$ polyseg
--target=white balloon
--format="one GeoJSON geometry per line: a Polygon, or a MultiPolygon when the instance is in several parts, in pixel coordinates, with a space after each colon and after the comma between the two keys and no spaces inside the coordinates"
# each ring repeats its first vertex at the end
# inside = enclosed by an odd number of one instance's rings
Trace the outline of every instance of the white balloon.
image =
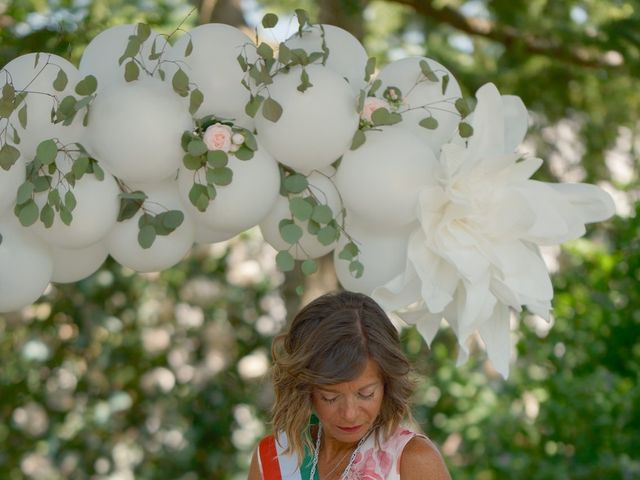
{"type": "MultiPolygon", "coordinates": [[[[116,224],[119,208],[119,188],[113,176],[105,172],[104,179],[100,181],[92,174],[86,174],[70,189],[69,184],[60,182],[59,175],[56,183],[60,198],[64,199],[67,192],[71,191],[76,199],[76,206],[72,213],[73,218],[70,225],[65,225],[56,211],[53,223],[48,229],[41,221],[37,221],[32,227],[34,232],[48,244],[58,247],[70,249],[87,247],[105,238],[116,224]]],[[[40,210],[47,201],[48,191],[35,195],[35,200],[40,210]]],[[[62,175],[71,165],[61,165],[62,175]]],[[[68,161],[58,158],[58,164],[68,161]]]]}
{"type": "Polygon", "coordinates": [[[283,114],[276,123],[265,119],[260,109],[255,119],[257,130],[263,144],[278,161],[304,174],[325,168],[335,161],[350,147],[353,136],[358,127],[359,119],[356,109],[356,99],[350,88],[339,75],[327,68],[315,64],[305,67],[312,85],[303,94],[296,89],[300,83],[301,67],[293,67],[289,73],[278,74],[269,88],[270,95],[283,107],[283,114]]]}
{"type": "Polygon", "coordinates": [[[177,95],[166,85],[159,80],[148,77],[128,84],[116,84],[98,95],[93,103],[90,121],[87,130],[88,147],[100,162],[117,177],[127,182],[155,183],[175,176],[184,152],[181,147],[181,137],[184,131],[194,128],[192,118],[177,95]]]}
{"type": "Polygon", "coordinates": [[[237,234],[261,222],[275,203],[280,188],[280,176],[277,163],[260,144],[252,159],[243,161],[230,154],[228,166],[233,172],[233,179],[229,185],[216,187],[217,194],[214,200],[210,202],[205,212],[201,212],[194,207],[189,199],[189,192],[195,181],[201,184],[206,184],[203,171],[198,171],[194,176],[194,172],[181,166],[178,180],[182,201],[188,214],[196,223],[215,230],[237,234]]]}
{"type": "MultiPolygon", "coordinates": [[[[106,241],[109,252],[113,258],[121,264],[139,272],[152,272],[164,270],[176,264],[182,259],[192,246],[194,238],[194,226],[190,217],[185,215],[183,223],[174,231],[166,236],[157,236],[152,246],[146,249],[142,248],[138,242],[138,234],[139,230],[138,221],[143,211],[138,211],[132,218],[116,224],[106,241]]],[[[167,181],[162,183],[132,186],[133,190],[142,189],[148,197],[143,206],[152,214],[158,214],[168,210],[183,210],[175,181],[167,181]]]]}
{"type": "Polygon", "coordinates": [[[366,223],[361,219],[354,216],[352,212],[348,212],[346,217],[347,223],[345,229],[359,248],[360,252],[358,259],[364,266],[362,277],[357,278],[349,271],[349,262],[339,258],[339,254],[349,239],[346,234],[341,236],[334,251],[334,263],[337,276],[342,286],[346,289],[371,295],[374,289],[384,285],[402,272],[406,265],[408,241],[412,226],[398,229],[390,229],[366,223]]]}
{"type": "MultiPolygon", "coordinates": [[[[316,236],[309,233],[307,229],[308,223],[294,218],[290,212],[288,199],[280,195],[275,205],[259,226],[264,239],[276,250],[288,250],[296,260],[303,260],[311,258],[318,258],[328,253],[335,248],[336,242],[326,245],[319,242],[316,236]],[[303,235],[297,244],[292,246],[283,240],[280,234],[279,225],[283,219],[291,219],[303,229],[303,235]]],[[[332,181],[320,172],[313,172],[307,179],[314,197],[321,204],[329,206],[334,214],[334,219],[341,209],[341,204],[338,192],[332,181]]]]}
{"type": "MultiPolygon", "coordinates": [[[[349,32],[339,27],[327,24],[323,24],[325,43],[330,52],[325,65],[347,79],[353,90],[358,94],[360,90],[366,86],[365,78],[365,70],[368,59],[367,53],[360,41],[349,32]]],[[[307,30],[300,36],[297,32],[284,42],[290,49],[301,48],[309,54],[313,52],[322,52],[322,32],[319,24],[314,26],[307,30]]],[[[313,63],[322,63],[322,58],[313,63]]]]}
{"type": "Polygon", "coordinates": [[[365,143],[355,150],[345,153],[336,176],[336,183],[342,197],[345,207],[368,222],[390,228],[403,227],[417,219],[417,201],[420,188],[435,181],[434,177],[437,161],[430,147],[411,132],[398,126],[387,126],[378,131],[367,131],[365,143]]]}
{"type": "Polygon", "coordinates": [[[106,245],[102,241],[87,247],[76,249],[71,249],[56,247],[52,247],[51,251],[53,262],[53,272],[51,281],[58,283],[72,283],[88,277],[97,271],[107,258],[108,252],[106,245]]]}
{"type": "Polygon", "coordinates": [[[22,157],[19,157],[12,167],[8,170],[5,170],[0,166],[0,216],[4,214],[7,210],[12,208],[15,203],[16,196],[18,188],[24,181],[26,177],[26,166],[22,157]]]}
{"type": "Polygon", "coordinates": [[[63,58],[53,54],[42,53],[38,54],[31,53],[16,58],[9,62],[0,73],[0,89],[10,80],[17,92],[25,90],[29,92],[25,100],[27,108],[27,123],[26,128],[22,128],[15,113],[11,120],[12,125],[16,128],[21,139],[20,143],[16,145],[26,162],[33,160],[39,143],[50,138],[55,138],[65,145],[79,140],[82,134],[82,119],[84,112],[79,112],[71,125],[65,126],[61,123],[55,124],[51,122],[51,110],[56,107],[63,98],[74,93],[75,86],[80,79],[80,75],[75,66],[63,58]],[[52,86],[60,70],[64,71],[68,79],[67,85],[60,93],[52,86]]]}
{"type": "Polygon", "coordinates": [[[459,84],[449,70],[438,62],[424,57],[408,57],[390,63],[381,69],[377,78],[383,82],[379,91],[383,92],[388,86],[394,86],[400,89],[408,108],[414,109],[402,113],[403,119],[400,125],[410,130],[428,142],[434,152],[439,155],[440,147],[450,139],[454,134],[460,121],[460,115],[455,107],[455,101],[462,96],[459,84]],[[434,82],[428,80],[415,84],[419,79],[424,77],[421,72],[420,63],[422,59],[426,61],[440,81],[434,82]],[[420,126],[419,121],[432,115],[438,122],[438,128],[431,130],[420,126]],[[442,94],[442,78],[446,75],[450,76],[446,92],[442,94]]]}
{"type": "MultiPolygon", "coordinates": [[[[249,46],[245,50],[250,62],[256,58],[255,47],[251,39],[243,31],[225,24],[211,23],[198,26],[179,39],[170,51],[168,58],[177,62],[191,80],[204,95],[204,99],[195,116],[200,118],[211,114],[228,119],[233,119],[234,123],[250,130],[254,128],[254,120],[245,113],[245,106],[250,98],[250,93],[241,83],[245,75],[236,59],[243,51],[243,47],[249,46]],[[193,49],[189,56],[184,55],[189,41],[192,42],[193,49]]],[[[167,76],[170,79],[177,69],[177,65],[166,66],[167,76]]]]}
{"type": "Polygon", "coordinates": [[[5,216],[0,221],[0,234],[2,238],[0,245],[0,312],[8,312],[17,310],[29,305],[38,299],[46,288],[51,278],[53,264],[49,249],[42,241],[18,224],[16,219],[10,216],[5,216]]]}
{"type": "MultiPolygon", "coordinates": [[[[125,82],[124,75],[125,66],[129,59],[119,65],[119,59],[125,51],[131,35],[135,35],[138,25],[126,24],[112,27],[102,31],[86,46],[80,61],[79,70],[83,76],[94,75],[98,81],[98,91],[101,91],[113,84],[125,82]]],[[[151,71],[156,65],[156,61],[149,60],[154,40],[156,41],[156,52],[161,52],[167,41],[163,37],[152,31],[150,37],[142,44],[141,54],[145,67],[151,71]]],[[[147,74],[139,72],[141,76],[147,74]]]]}

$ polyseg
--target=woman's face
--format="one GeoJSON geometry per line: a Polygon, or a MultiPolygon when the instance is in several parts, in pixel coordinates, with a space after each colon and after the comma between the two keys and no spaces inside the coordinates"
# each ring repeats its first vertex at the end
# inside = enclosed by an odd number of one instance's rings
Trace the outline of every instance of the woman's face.
{"type": "Polygon", "coordinates": [[[353,380],[339,384],[314,387],[312,394],[312,403],[326,435],[340,442],[353,443],[361,439],[374,423],[380,411],[384,394],[384,383],[378,365],[373,360],[369,359],[363,372],[353,380]]]}

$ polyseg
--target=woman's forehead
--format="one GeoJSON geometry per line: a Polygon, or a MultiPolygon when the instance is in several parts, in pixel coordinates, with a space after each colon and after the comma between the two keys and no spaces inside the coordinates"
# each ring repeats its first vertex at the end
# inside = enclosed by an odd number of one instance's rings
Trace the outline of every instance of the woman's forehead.
{"type": "Polygon", "coordinates": [[[383,379],[378,364],[371,359],[368,359],[363,370],[354,379],[340,383],[322,386],[318,388],[325,391],[356,391],[378,383],[383,379]]]}

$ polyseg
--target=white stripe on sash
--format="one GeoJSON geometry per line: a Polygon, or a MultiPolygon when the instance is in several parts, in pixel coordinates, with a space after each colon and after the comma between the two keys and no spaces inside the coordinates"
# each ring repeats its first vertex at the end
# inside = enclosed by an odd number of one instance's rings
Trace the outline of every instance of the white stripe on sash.
{"type": "Polygon", "coordinates": [[[280,432],[275,442],[278,455],[278,460],[282,477],[283,480],[302,480],[301,473],[298,466],[297,457],[294,453],[290,455],[285,455],[284,452],[288,445],[286,434],[284,432],[280,432]]]}

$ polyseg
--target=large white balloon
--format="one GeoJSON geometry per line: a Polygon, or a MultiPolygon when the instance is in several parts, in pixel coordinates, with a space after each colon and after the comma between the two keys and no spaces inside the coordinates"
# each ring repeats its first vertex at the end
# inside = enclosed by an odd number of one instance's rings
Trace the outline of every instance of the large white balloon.
{"type": "Polygon", "coordinates": [[[335,161],[349,148],[359,122],[355,96],[347,83],[334,71],[318,65],[311,65],[306,68],[312,86],[302,93],[296,89],[300,83],[301,67],[294,67],[287,73],[278,74],[269,88],[270,95],[282,106],[283,112],[277,123],[264,118],[260,110],[256,116],[256,128],[263,144],[278,161],[298,171],[306,174],[314,170],[321,170],[335,161]]]}
{"type": "MultiPolygon", "coordinates": [[[[69,184],[60,180],[59,175],[56,182],[60,198],[64,199],[67,192],[71,190],[76,200],[76,206],[72,213],[73,218],[70,225],[66,225],[56,212],[52,226],[47,229],[42,222],[38,221],[32,227],[35,233],[49,244],[62,248],[71,249],[87,247],[105,238],[116,224],[119,208],[119,188],[113,176],[105,172],[104,179],[100,181],[92,174],[86,174],[70,189],[69,184]]],[[[41,208],[47,202],[48,192],[44,192],[35,195],[36,204],[41,208]]],[[[63,165],[70,160],[58,158],[57,162],[60,166],[63,173],[69,169],[71,165],[63,165]]]]}
{"type": "Polygon", "coordinates": [[[181,137],[184,131],[193,128],[193,120],[178,96],[165,84],[159,80],[148,77],[128,84],[115,84],[110,88],[98,94],[92,106],[91,116],[87,132],[88,147],[98,160],[104,163],[105,167],[117,177],[127,182],[155,183],[175,176],[184,152],[181,147],[181,137]]]}
{"type": "Polygon", "coordinates": [[[189,192],[195,181],[201,184],[206,184],[205,174],[199,170],[194,177],[194,172],[181,167],[178,180],[182,201],[189,215],[195,222],[211,229],[237,234],[259,223],[267,214],[275,202],[278,195],[280,183],[280,176],[277,163],[260,144],[252,159],[243,161],[230,154],[228,166],[233,172],[233,179],[229,185],[216,187],[217,194],[214,200],[210,202],[205,212],[201,212],[194,207],[189,199],[189,192]]]}
{"type": "Polygon", "coordinates": [[[374,289],[385,284],[401,273],[405,267],[406,263],[408,241],[412,226],[398,229],[392,229],[386,228],[382,225],[372,225],[348,212],[346,217],[347,223],[345,229],[359,248],[360,252],[358,259],[364,266],[363,275],[357,279],[349,269],[349,262],[339,258],[339,254],[349,239],[345,234],[341,236],[334,251],[334,262],[337,276],[342,286],[346,289],[371,295],[374,289]]]}
{"type": "Polygon", "coordinates": [[[20,143],[16,145],[26,162],[33,160],[39,143],[50,138],[55,138],[65,145],[79,140],[82,134],[82,122],[83,112],[79,112],[71,125],[65,126],[61,123],[55,124],[51,122],[51,112],[63,98],[69,95],[73,95],[75,86],[80,79],[80,75],[76,67],[63,58],[53,54],[42,53],[38,54],[31,53],[16,58],[9,62],[0,72],[0,89],[10,80],[17,92],[25,91],[29,92],[25,100],[27,108],[27,123],[26,128],[22,128],[15,112],[11,120],[21,139],[20,143]],[[52,86],[61,70],[67,75],[68,83],[62,91],[58,91],[52,86]]]}
{"type": "Polygon", "coordinates": [[[356,150],[345,153],[336,176],[336,183],[342,197],[345,207],[372,224],[376,224],[391,229],[405,226],[417,219],[417,201],[420,188],[435,181],[434,175],[438,163],[434,154],[427,144],[409,131],[398,126],[389,126],[377,131],[368,131],[365,143],[356,150]]]}
{"type": "Polygon", "coordinates": [[[56,247],[52,247],[51,251],[53,262],[53,272],[51,281],[58,283],[72,283],[83,279],[95,273],[105,261],[108,255],[108,251],[104,242],[99,242],[84,248],[71,249],[56,247]]]}
{"type": "MultiPolygon", "coordinates": [[[[347,79],[355,93],[359,93],[360,89],[365,87],[365,70],[368,59],[367,52],[357,38],[344,29],[328,24],[323,24],[325,43],[330,52],[325,65],[347,79]]],[[[314,25],[311,29],[304,31],[301,37],[297,32],[284,42],[290,49],[301,48],[308,53],[315,52],[322,52],[322,31],[319,25],[314,25]]],[[[322,63],[322,58],[313,63],[322,63]]]]}
{"type": "Polygon", "coordinates": [[[180,65],[190,79],[204,95],[204,101],[194,116],[201,117],[212,114],[222,118],[233,119],[235,123],[253,131],[254,121],[243,111],[250,98],[250,93],[241,83],[245,74],[240,67],[237,57],[245,51],[250,61],[254,61],[256,57],[254,44],[248,36],[237,28],[225,24],[213,23],[198,26],[178,40],[169,53],[168,60],[178,61],[178,64],[167,65],[166,69],[169,79],[180,65]],[[184,55],[190,40],[193,49],[189,56],[184,55]]]}
{"type": "Polygon", "coordinates": [[[53,264],[49,249],[42,241],[18,224],[16,219],[11,216],[6,216],[0,219],[0,234],[2,238],[0,245],[0,312],[9,312],[25,307],[37,300],[45,290],[51,278],[53,264]]]}
{"type": "MultiPolygon", "coordinates": [[[[138,221],[143,212],[139,210],[132,218],[116,224],[106,241],[109,252],[113,258],[121,264],[139,272],[152,272],[159,271],[169,268],[179,262],[191,248],[194,240],[194,227],[193,222],[189,216],[185,215],[183,223],[177,229],[167,236],[157,236],[152,246],[146,249],[142,248],[138,242],[138,234],[139,230],[138,221]]],[[[176,182],[172,181],[168,181],[158,184],[132,185],[132,189],[141,189],[147,194],[148,198],[143,206],[152,214],[158,214],[168,210],[182,210],[176,182]]]]}
{"type": "MultiPolygon", "coordinates": [[[[307,230],[308,222],[303,222],[293,217],[290,211],[288,199],[280,195],[274,206],[260,225],[260,229],[265,241],[277,250],[289,250],[295,259],[300,260],[320,257],[328,253],[335,248],[335,242],[324,246],[315,235],[311,235],[307,230]],[[284,219],[291,219],[303,229],[303,235],[297,244],[292,246],[282,239],[279,229],[279,224],[284,219]]],[[[329,206],[335,216],[341,211],[341,204],[338,192],[332,181],[325,175],[319,172],[313,172],[307,179],[313,196],[320,204],[329,206]]]]}
{"type": "Polygon", "coordinates": [[[424,57],[408,57],[390,63],[381,69],[377,78],[381,80],[382,84],[379,91],[383,92],[388,86],[394,86],[400,89],[406,104],[401,110],[408,108],[413,109],[402,113],[404,119],[400,125],[410,130],[426,140],[434,152],[439,156],[440,147],[450,139],[454,134],[460,121],[460,115],[455,107],[455,101],[462,96],[459,84],[449,70],[438,62],[424,57]],[[420,79],[425,79],[421,72],[420,63],[424,59],[440,81],[435,82],[427,80],[416,83],[420,79]],[[420,126],[418,122],[431,115],[438,121],[438,128],[431,130],[420,126]],[[446,92],[442,93],[442,79],[446,74],[450,78],[446,92]]]}
{"type": "Polygon", "coordinates": [[[22,157],[19,157],[15,164],[7,171],[0,167],[0,217],[9,209],[12,208],[15,202],[17,191],[20,185],[24,182],[26,175],[26,166],[22,157]]]}
{"type": "MultiPolygon", "coordinates": [[[[113,84],[125,82],[124,75],[125,66],[128,60],[119,65],[118,61],[125,51],[131,35],[136,35],[137,25],[127,24],[112,27],[100,32],[86,47],[80,61],[79,69],[83,76],[91,74],[98,79],[98,90],[101,91],[113,84]]],[[[166,43],[165,39],[152,31],[149,38],[142,44],[141,55],[145,66],[148,70],[152,71],[156,65],[156,61],[150,61],[149,56],[152,52],[152,46],[155,39],[156,43],[156,52],[160,52],[166,43]]],[[[146,73],[140,72],[141,76],[146,73]]]]}

